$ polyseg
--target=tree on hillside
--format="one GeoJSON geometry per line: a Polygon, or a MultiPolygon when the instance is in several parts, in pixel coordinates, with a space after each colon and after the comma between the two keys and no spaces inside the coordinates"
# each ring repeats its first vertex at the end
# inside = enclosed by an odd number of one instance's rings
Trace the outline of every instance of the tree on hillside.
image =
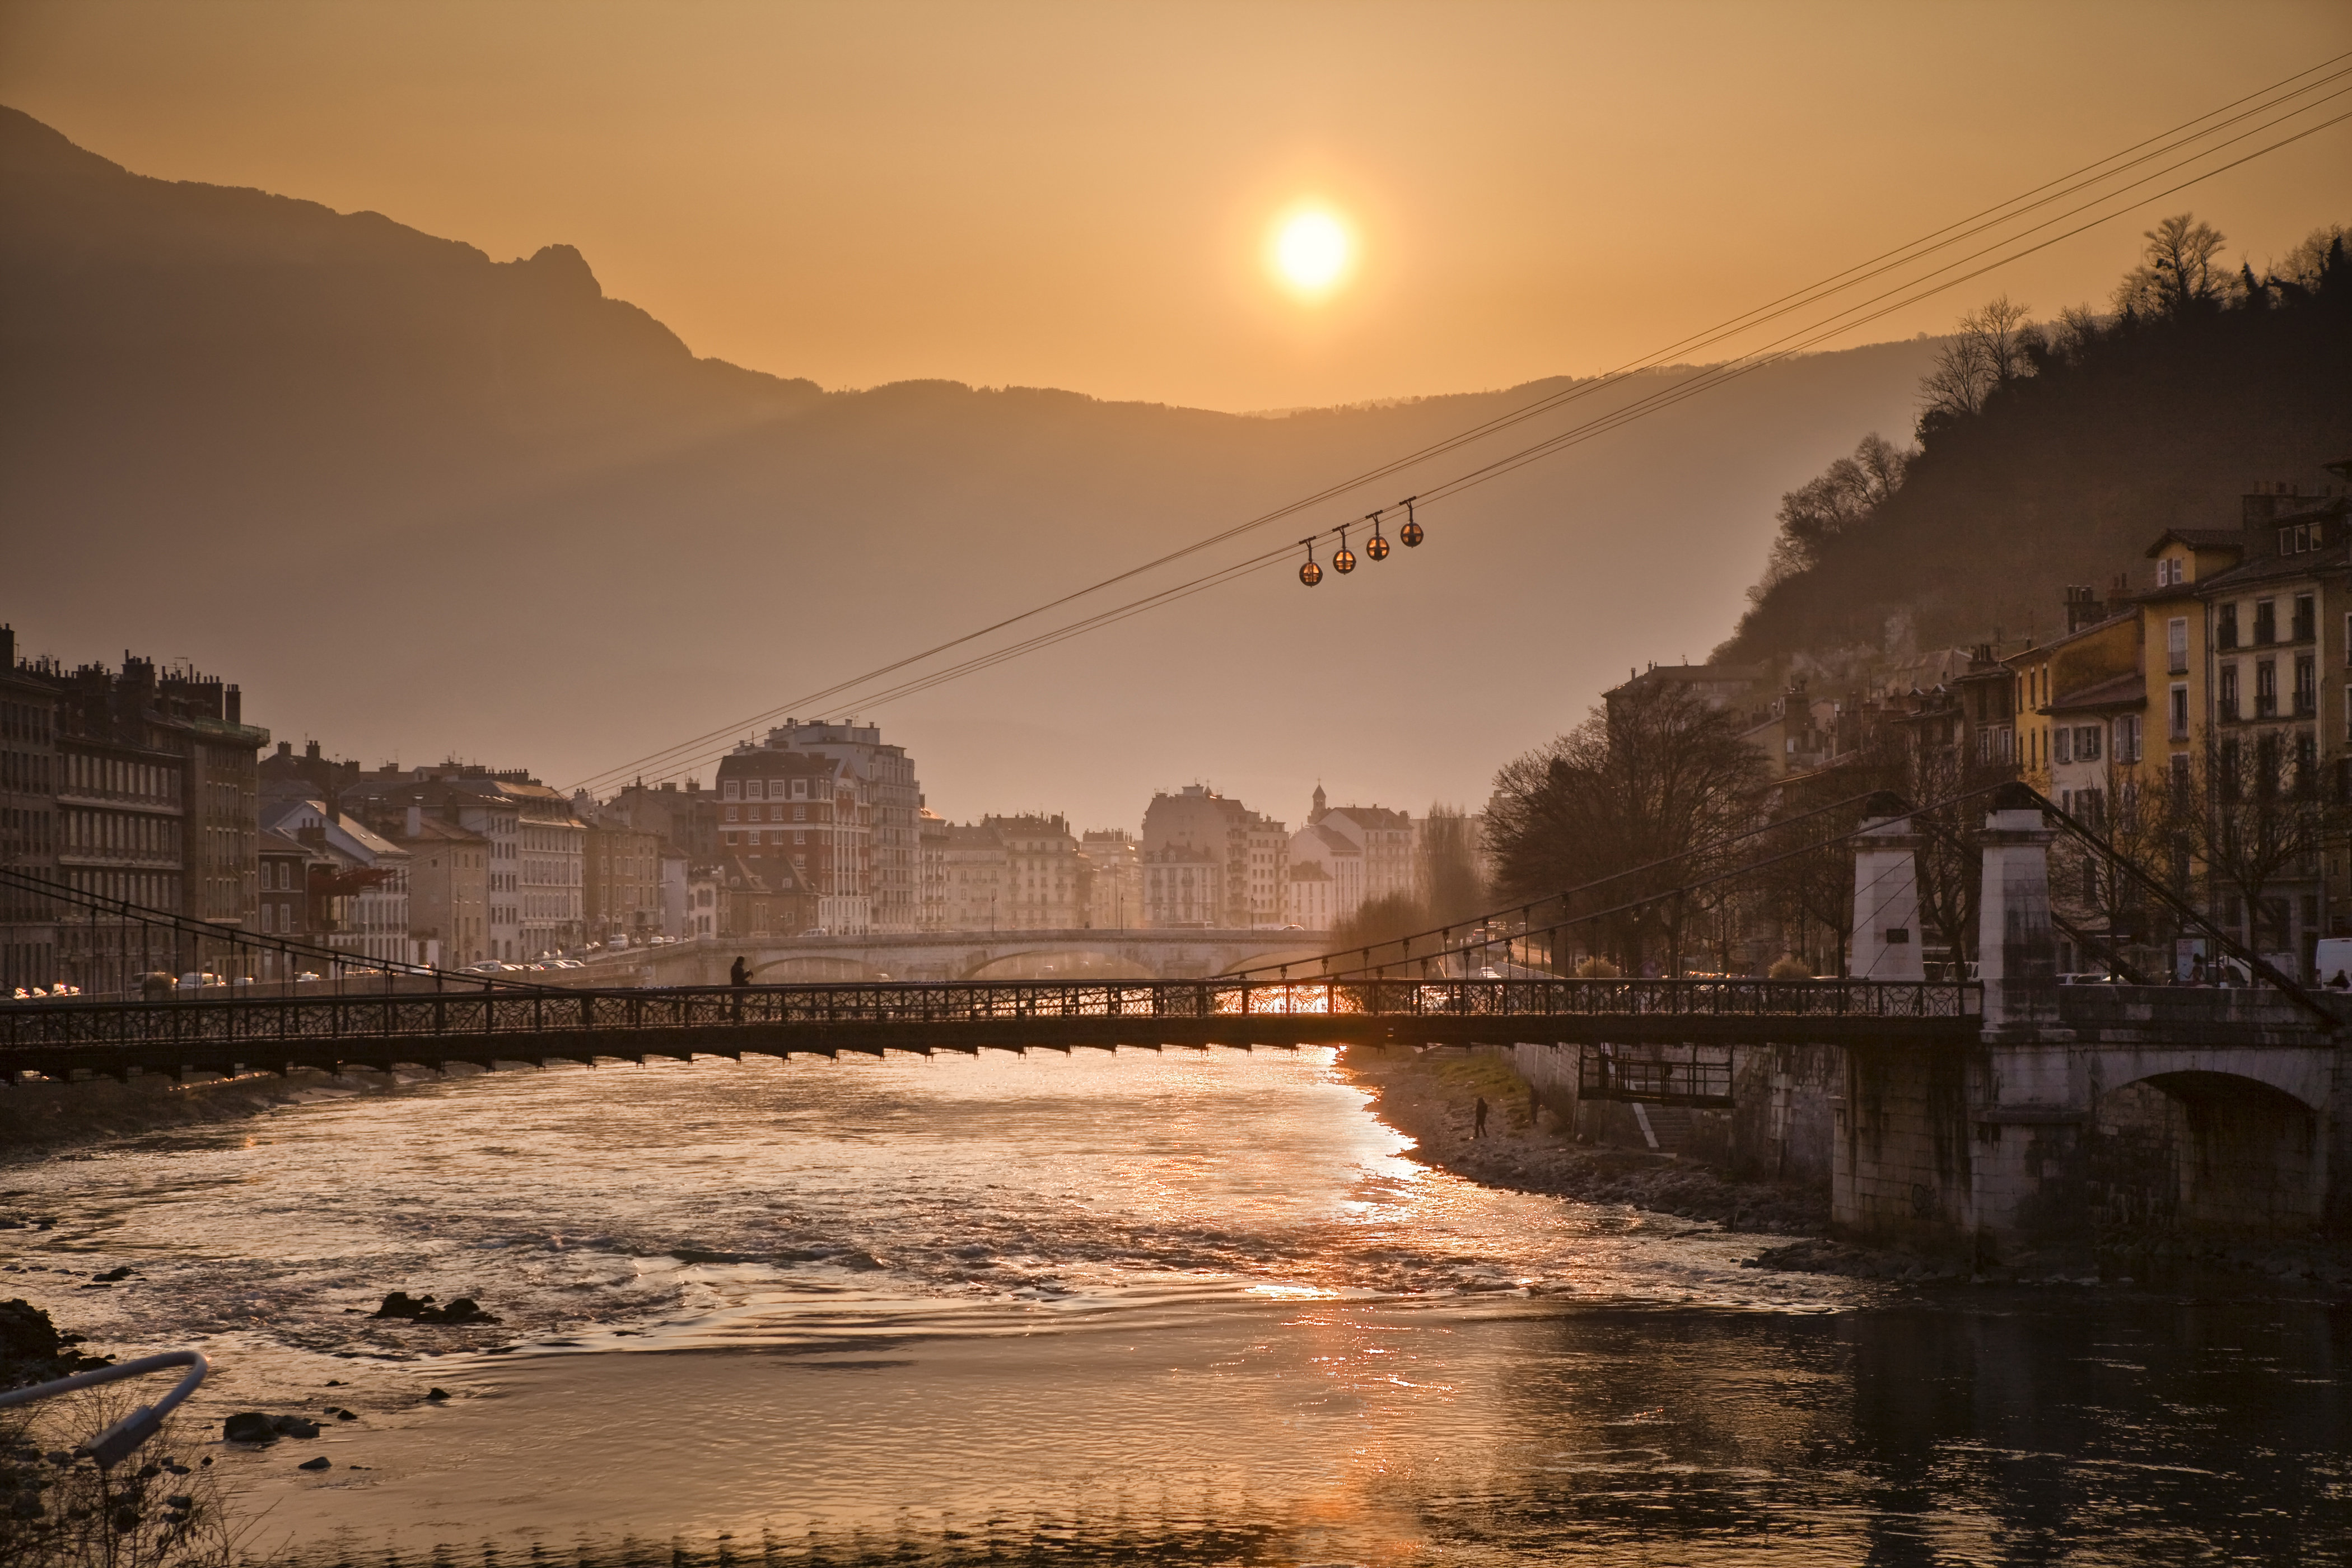
{"type": "Polygon", "coordinates": [[[2030,307],[2011,301],[2004,295],[1961,317],[1958,330],[1938,353],[1934,369],[1922,382],[1919,428],[1923,435],[1949,421],[1981,413],[1988,396],[2007,383],[2034,374],[2037,367],[2030,350],[2038,340],[2029,322],[2030,307]]]}
{"type": "Polygon", "coordinates": [[[1787,506],[1770,559],[1735,634],[1715,656],[1737,663],[1882,646],[1890,616],[1900,616],[1923,646],[2042,632],[2054,625],[2061,585],[2098,581],[2132,563],[2162,528],[2233,526],[2245,478],[2305,472],[2337,456],[2352,417],[2352,274],[2340,226],[2321,226],[2257,279],[2222,266],[2219,232],[2183,214],[2150,229],[2118,296],[2126,313],[2107,318],[2076,308],[2042,325],[2005,321],[2015,310],[1981,309],[1962,321],[1957,354],[1922,384],[1921,449],[1864,526],[1790,527],[1787,506]]]}
{"type": "Polygon", "coordinates": [[[1486,822],[1488,841],[1504,898],[1535,903],[1551,902],[1565,889],[1601,883],[1570,901],[1564,913],[1571,919],[1646,899],[1643,908],[1581,927],[1581,944],[1612,956],[1625,973],[1641,974],[1645,959],[1679,968],[1686,923],[1722,899],[1720,888],[1662,899],[1718,868],[1724,852],[1712,847],[1750,822],[1764,774],[1761,756],[1743,740],[1740,716],[1710,707],[1684,686],[1666,680],[1636,680],[1608,695],[1580,728],[1507,764],[1498,773],[1486,822]]]}
{"type": "Polygon", "coordinates": [[[2123,279],[2113,296],[2116,311],[2126,319],[2147,318],[2176,321],[2200,310],[2216,309],[2235,292],[2236,285],[2230,272],[2215,265],[2227,237],[2188,212],[2167,218],[2144,234],[2143,261],[2123,279]]]}
{"type": "Polygon", "coordinates": [[[2320,289],[2331,268],[2340,268],[2344,263],[2347,240],[2352,234],[2343,224],[2328,224],[2315,228],[2270,268],[2270,281],[2274,285],[2284,284],[2308,293],[2320,289]]]}
{"type": "Polygon", "coordinates": [[[1751,602],[1760,601],[1776,583],[1813,567],[1831,540],[1864,528],[1901,485],[1914,451],[1897,448],[1874,432],[1859,442],[1852,457],[1836,459],[1822,475],[1784,496],[1777,515],[1779,528],[1762,582],[1748,591],[1751,602]]]}

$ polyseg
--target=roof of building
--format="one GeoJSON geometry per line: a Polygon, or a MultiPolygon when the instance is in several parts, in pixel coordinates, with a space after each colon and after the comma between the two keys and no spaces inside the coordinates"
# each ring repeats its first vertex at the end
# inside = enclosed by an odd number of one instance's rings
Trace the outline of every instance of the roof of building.
{"type": "Polygon", "coordinates": [[[1289,868],[1289,879],[1295,882],[1303,881],[1329,881],[1333,879],[1318,861],[1307,860],[1292,863],[1289,868]]]}
{"type": "Polygon", "coordinates": [[[2147,696],[2145,671],[2136,670],[2057,694],[2049,704],[2052,711],[2144,706],[2147,696]]]}
{"type": "Polygon", "coordinates": [[[268,829],[259,830],[257,839],[257,853],[262,855],[281,854],[295,854],[309,858],[315,853],[311,847],[283,834],[268,829]]]}
{"type": "Polygon", "coordinates": [[[1412,820],[1409,813],[1374,805],[1367,806],[1344,805],[1330,808],[1325,813],[1326,818],[1335,816],[1345,816],[1351,822],[1367,830],[1409,830],[1412,820]]]}
{"type": "Polygon", "coordinates": [[[2145,550],[2145,558],[2153,559],[2159,555],[2167,545],[2178,542],[2197,550],[2231,550],[2242,552],[2245,546],[2243,530],[2237,529],[2169,528],[2163,532],[2145,550]]]}

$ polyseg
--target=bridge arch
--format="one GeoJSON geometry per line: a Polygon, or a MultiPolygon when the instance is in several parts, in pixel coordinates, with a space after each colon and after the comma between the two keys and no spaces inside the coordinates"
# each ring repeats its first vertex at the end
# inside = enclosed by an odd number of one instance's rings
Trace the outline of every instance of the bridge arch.
{"type": "Polygon", "coordinates": [[[752,983],[763,984],[852,984],[893,978],[889,972],[862,957],[845,953],[788,953],[763,958],[751,971],[752,983]]]}
{"type": "Polygon", "coordinates": [[[979,961],[966,966],[958,978],[971,980],[992,978],[989,972],[1003,964],[1025,963],[1045,959],[1085,958],[1108,959],[1113,966],[1097,973],[1092,970],[1065,972],[1057,963],[1053,979],[1146,980],[1163,977],[1158,969],[1139,962],[1115,943],[1087,944],[1059,942],[1006,951],[993,951],[976,955],[979,961]]]}
{"type": "Polygon", "coordinates": [[[2327,1178],[2323,1113],[2305,1099],[2263,1076],[2197,1065],[2152,1071],[2099,1094],[2088,1142],[2090,1194],[2095,1214],[2104,1224],[2220,1235],[2281,1236],[2305,1233],[2325,1218],[2327,1178]]]}

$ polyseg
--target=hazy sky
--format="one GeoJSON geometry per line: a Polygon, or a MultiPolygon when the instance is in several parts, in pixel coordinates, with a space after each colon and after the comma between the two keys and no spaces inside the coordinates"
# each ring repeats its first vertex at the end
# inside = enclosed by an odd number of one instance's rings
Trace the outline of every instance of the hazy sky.
{"type": "MultiPolygon", "coordinates": [[[[0,98],[137,172],[271,190],[387,216],[507,258],[567,241],[587,254],[608,293],[642,304],[702,353],[838,387],[934,376],[1248,410],[1487,387],[1611,365],[2352,47],[2352,6],[2336,0],[2263,5],[1291,5],[478,4],[0,4],[0,98]],[[1281,288],[1265,261],[1271,224],[1301,203],[1321,204],[1355,241],[1348,273],[1319,300],[1281,288]]],[[[2195,206],[2259,265],[2324,218],[2352,218],[2352,160],[2338,129],[2167,205],[2195,206]]],[[[2071,241],[2002,277],[2002,287],[2043,311],[2103,295],[2116,272],[2112,232],[2071,241]]],[[[1869,330],[1871,339],[1943,329],[1965,301],[1935,300],[1869,330]]]]}

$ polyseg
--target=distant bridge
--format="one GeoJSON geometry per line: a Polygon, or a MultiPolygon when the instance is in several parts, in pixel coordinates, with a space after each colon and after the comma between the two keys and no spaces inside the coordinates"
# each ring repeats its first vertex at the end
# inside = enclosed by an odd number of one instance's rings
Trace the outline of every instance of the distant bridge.
{"type": "Polygon", "coordinates": [[[1065,930],[914,932],[844,936],[706,938],[609,954],[593,962],[582,979],[586,985],[708,985],[724,984],[734,958],[744,957],[756,982],[955,981],[982,978],[996,965],[1022,960],[1084,961],[1097,973],[1155,979],[1206,978],[1251,965],[1318,956],[1328,946],[1328,934],[1298,931],[1082,928],[1065,930]]]}

